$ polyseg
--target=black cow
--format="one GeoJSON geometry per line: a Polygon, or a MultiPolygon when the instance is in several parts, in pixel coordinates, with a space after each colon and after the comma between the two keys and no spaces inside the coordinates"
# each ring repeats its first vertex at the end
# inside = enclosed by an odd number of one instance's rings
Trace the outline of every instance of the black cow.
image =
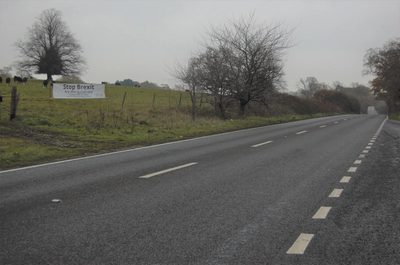
{"type": "Polygon", "coordinates": [[[10,84],[11,80],[11,78],[7,77],[6,80],[6,85],[8,86],[10,84]]]}
{"type": "Polygon", "coordinates": [[[47,88],[48,82],[48,80],[44,80],[43,83],[43,88],[47,88]]]}
{"type": "Polygon", "coordinates": [[[2,85],[2,77],[0,75],[0,85],[2,85]]]}
{"type": "Polygon", "coordinates": [[[26,84],[28,79],[27,77],[24,77],[22,80],[23,83],[26,84]]]}
{"type": "Polygon", "coordinates": [[[119,83],[115,83],[115,85],[120,86],[122,85],[119,83]]]}
{"type": "Polygon", "coordinates": [[[22,78],[18,76],[14,76],[14,84],[15,82],[22,83],[22,78]]]}

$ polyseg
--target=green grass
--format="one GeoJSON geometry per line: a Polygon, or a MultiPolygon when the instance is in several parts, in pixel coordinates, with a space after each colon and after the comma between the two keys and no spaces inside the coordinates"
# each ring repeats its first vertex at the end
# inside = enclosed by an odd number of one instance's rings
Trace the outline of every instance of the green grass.
{"type": "Polygon", "coordinates": [[[20,96],[16,119],[9,121],[11,86],[0,86],[3,101],[1,105],[0,136],[0,170],[99,153],[184,139],[241,129],[310,118],[311,116],[288,115],[279,117],[255,117],[235,118],[236,109],[228,113],[232,119],[223,120],[216,117],[213,110],[209,104],[203,103],[197,115],[196,122],[192,121],[189,111],[190,101],[186,92],[106,85],[106,99],[50,99],[49,94],[49,89],[42,88],[42,80],[29,80],[27,85],[17,85],[17,92],[20,96]],[[125,91],[127,93],[123,109],[120,109],[125,91]],[[152,107],[154,93],[156,93],[154,108],[152,107]],[[181,108],[179,106],[179,100],[182,94],[181,108]]]}
{"type": "Polygon", "coordinates": [[[389,114],[389,118],[395,120],[400,120],[400,114],[396,113],[391,113],[393,114],[389,114]]]}

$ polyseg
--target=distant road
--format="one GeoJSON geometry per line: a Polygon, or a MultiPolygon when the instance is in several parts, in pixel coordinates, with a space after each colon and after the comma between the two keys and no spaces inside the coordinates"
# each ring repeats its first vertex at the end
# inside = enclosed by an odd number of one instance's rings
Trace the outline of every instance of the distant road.
{"type": "MultiPolygon", "coordinates": [[[[377,251],[366,238],[372,238],[373,242],[390,242],[380,236],[378,227],[367,227],[367,232],[356,224],[363,224],[365,218],[377,219],[368,210],[374,211],[380,207],[354,209],[349,191],[362,188],[355,185],[364,179],[360,172],[367,174],[381,169],[381,164],[393,174],[390,167],[398,167],[396,157],[386,164],[378,159],[384,152],[380,150],[391,146],[379,132],[386,132],[386,127],[395,132],[399,125],[388,121],[382,128],[386,115],[344,115],[314,119],[252,129],[80,159],[0,172],[0,264],[369,264],[356,262],[351,250],[361,251],[372,259],[388,253],[383,246],[377,251]],[[357,230],[348,229],[347,221],[357,230]]],[[[363,205],[366,200],[374,200],[373,187],[367,185],[370,192],[364,193],[354,201],[363,205]]],[[[390,225],[400,231],[397,218],[393,215],[383,235],[389,235],[390,225]]],[[[367,178],[379,187],[380,180],[374,175],[367,178]]],[[[395,264],[391,257],[384,257],[385,264],[395,264]]],[[[398,255],[398,246],[391,249],[398,255]]]]}
{"type": "Polygon", "coordinates": [[[378,115],[378,114],[374,106],[369,106],[367,109],[368,115],[378,115]]]}

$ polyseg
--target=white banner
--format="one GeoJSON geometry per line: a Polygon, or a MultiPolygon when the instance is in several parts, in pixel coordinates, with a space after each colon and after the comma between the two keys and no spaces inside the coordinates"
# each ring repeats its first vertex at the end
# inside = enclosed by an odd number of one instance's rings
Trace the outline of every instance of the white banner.
{"type": "Polygon", "coordinates": [[[105,84],[73,84],[57,83],[53,83],[53,98],[62,98],[66,99],[66,98],[70,99],[72,98],[76,99],[87,98],[85,99],[92,98],[105,98],[105,84]]]}

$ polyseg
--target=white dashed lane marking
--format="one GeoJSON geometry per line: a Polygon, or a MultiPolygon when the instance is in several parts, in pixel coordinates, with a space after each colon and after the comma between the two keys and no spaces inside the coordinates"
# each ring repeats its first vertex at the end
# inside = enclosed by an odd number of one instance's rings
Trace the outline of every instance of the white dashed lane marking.
{"type": "Polygon", "coordinates": [[[349,182],[351,178],[352,177],[347,176],[343,176],[341,180],[340,179],[340,183],[349,183],[349,182]]]}
{"type": "Polygon", "coordinates": [[[342,193],[343,189],[334,189],[330,195],[327,197],[334,198],[340,197],[341,193],[342,193]]]}
{"type": "Polygon", "coordinates": [[[198,164],[197,162],[192,162],[194,163],[191,163],[176,167],[160,171],[150,174],[139,177],[140,178],[150,178],[154,176],[160,175],[166,173],[180,169],[191,166],[198,164]]]}
{"type": "Polygon", "coordinates": [[[251,147],[257,147],[268,144],[274,142],[272,141],[268,141],[266,142],[254,145],[251,147]]]}
{"type": "Polygon", "coordinates": [[[320,208],[315,214],[312,218],[315,219],[326,219],[327,216],[332,207],[328,207],[322,206],[320,208]]]}
{"type": "Polygon", "coordinates": [[[311,240],[314,236],[314,234],[309,234],[301,233],[300,235],[291,247],[287,252],[287,254],[304,254],[305,251],[311,240]]]}
{"type": "Polygon", "coordinates": [[[362,160],[357,160],[353,163],[356,164],[361,164],[362,160]]]}
{"type": "Polygon", "coordinates": [[[304,131],[299,132],[295,133],[299,135],[300,134],[306,133],[308,131],[306,130],[304,131]]]}
{"type": "Polygon", "coordinates": [[[326,126],[328,125],[324,125],[320,126],[320,128],[328,127],[326,126]]]}
{"type": "Polygon", "coordinates": [[[371,149],[371,146],[366,146],[366,149],[371,149]]]}
{"type": "Polygon", "coordinates": [[[348,171],[349,172],[356,172],[357,168],[358,167],[350,167],[348,171]]]}
{"type": "Polygon", "coordinates": [[[368,153],[370,151],[368,150],[363,150],[362,153],[368,153]]]}

